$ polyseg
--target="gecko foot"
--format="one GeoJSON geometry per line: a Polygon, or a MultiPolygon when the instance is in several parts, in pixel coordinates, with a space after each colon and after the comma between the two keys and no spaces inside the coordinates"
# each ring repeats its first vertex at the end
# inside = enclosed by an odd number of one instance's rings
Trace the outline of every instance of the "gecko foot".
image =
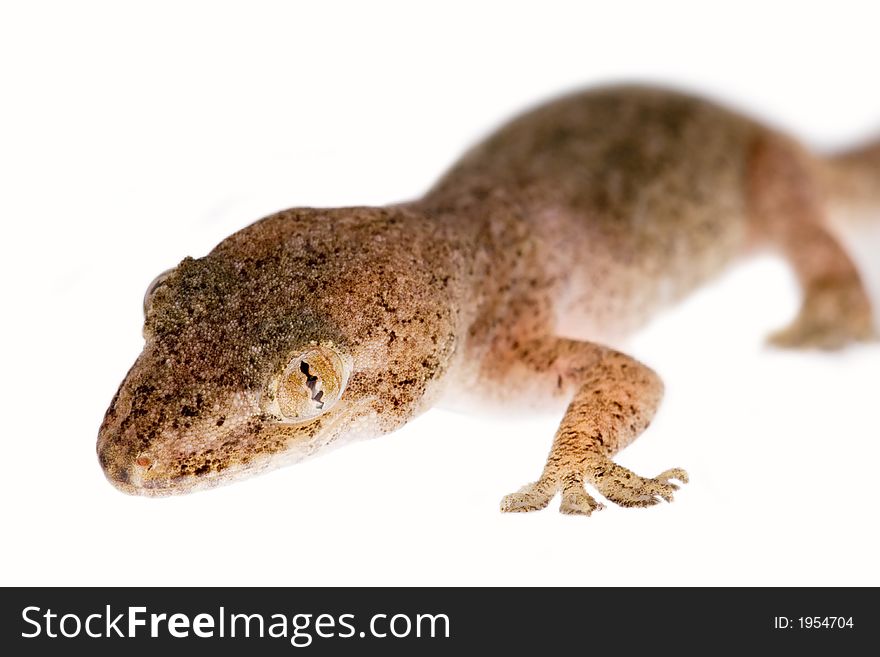
{"type": "Polygon", "coordinates": [[[644,478],[604,457],[587,469],[587,477],[591,484],[608,500],[623,507],[648,507],[663,501],[671,502],[675,491],[680,487],[670,480],[676,480],[682,483],[688,483],[688,476],[684,469],[678,468],[669,469],[653,478],[644,478]]]}
{"type": "MultiPolygon", "coordinates": [[[[648,507],[663,501],[671,502],[675,491],[680,487],[671,480],[688,483],[687,472],[680,468],[669,469],[652,478],[643,478],[606,458],[602,458],[587,468],[586,476],[590,483],[608,500],[623,507],[648,507]]],[[[584,487],[584,474],[579,471],[573,471],[559,479],[544,477],[503,498],[501,504],[501,512],[527,512],[540,510],[546,507],[561,488],[562,496],[559,510],[562,514],[587,516],[606,507],[588,494],[584,487]]]]}
{"type": "Polygon", "coordinates": [[[768,338],[768,343],[778,348],[793,349],[809,349],[834,350],[841,349],[855,342],[865,342],[876,340],[877,336],[870,327],[855,331],[836,325],[812,324],[798,321],[787,328],[771,334],[768,338]]]}
{"type": "Polygon", "coordinates": [[[803,307],[791,325],[770,335],[767,342],[778,348],[837,350],[856,342],[864,342],[878,339],[873,325],[871,306],[863,289],[859,286],[834,286],[828,285],[808,291],[803,307]]]}

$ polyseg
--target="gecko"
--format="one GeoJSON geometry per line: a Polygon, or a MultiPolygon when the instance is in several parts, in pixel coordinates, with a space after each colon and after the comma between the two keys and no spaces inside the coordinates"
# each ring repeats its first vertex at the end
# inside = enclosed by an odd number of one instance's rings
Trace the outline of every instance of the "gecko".
{"type": "Polygon", "coordinates": [[[97,457],[109,482],[128,494],[160,496],[209,488],[301,460],[349,441],[388,434],[435,405],[472,410],[513,408],[562,414],[539,478],[502,498],[502,512],[539,511],[559,494],[561,513],[588,515],[604,506],[594,495],[624,507],[645,507],[670,500],[689,475],[678,466],[644,477],[616,463],[615,456],[647,429],[663,397],[663,381],[649,366],[613,347],[662,311],[749,254],[772,248],[790,263],[803,294],[800,309],[791,324],[768,337],[778,347],[835,349],[876,338],[871,304],[858,269],[828,226],[836,205],[880,209],[880,142],[827,157],[813,154],[795,138],[752,117],[687,92],[633,83],[593,88],[563,96],[525,112],[470,149],[421,199],[379,207],[293,208],[268,216],[227,237],[204,258],[188,257],[151,283],[144,298],[143,348],[105,413],[97,438],[97,457]]]}

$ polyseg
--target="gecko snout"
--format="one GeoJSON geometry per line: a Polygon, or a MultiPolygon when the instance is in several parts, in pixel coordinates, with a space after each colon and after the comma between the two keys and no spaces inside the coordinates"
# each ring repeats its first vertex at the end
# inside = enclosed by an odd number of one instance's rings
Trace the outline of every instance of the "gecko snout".
{"type": "Polygon", "coordinates": [[[99,431],[97,446],[97,456],[106,478],[119,490],[132,495],[141,494],[146,473],[153,464],[152,460],[143,455],[139,446],[146,442],[140,439],[136,427],[126,425],[122,416],[116,412],[116,408],[111,407],[112,413],[106,418],[99,431]]]}
{"type": "Polygon", "coordinates": [[[116,441],[110,440],[102,431],[97,448],[98,459],[106,477],[117,489],[130,494],[135,492],[132,482],[133,478],[132,460],[126,457],[116,441]]]}
{"type": "Polygon", "coordinates": [[[161,486],[151,480],[150,473],[156,464],[152,458],[144,455],[138,455],[126,446],[125,441],[115,440],[102,434],[98,447],[98,458],[107,479],[120,491],[130,495],[160,495],[169,493],[163,491],[161,486]]]}

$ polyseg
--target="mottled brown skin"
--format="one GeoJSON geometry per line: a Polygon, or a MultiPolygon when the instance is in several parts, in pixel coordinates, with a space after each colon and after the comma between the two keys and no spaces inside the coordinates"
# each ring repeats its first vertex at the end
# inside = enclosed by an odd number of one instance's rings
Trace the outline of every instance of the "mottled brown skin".
{"type": "Polygon", "coordinates": [[[610,87],[566,97],[522,115],[472,150],[420,201],[383,208],[293,209],[268,217],[227,238],[203,259],[186,259],[148,293],[144,332],[147,344],[108,409],[98,437],[98,456],[108,478],[124,492],[155,495],[192,491],[297,460],[343,440],[389,433],[433,404],[567,408],[540,478],[502,500],[504,512],[542,509],[560,491],[562,513],[588,515],[602,506],[584,488],[588,483],[606,499],[623,506],[647,506],[669,499],[688,475],[678,467],[646,479],[614,463],[612,457],[647,429],[663,395],[663,382],[653,370],[610,346],[739,258],[761,246],[775,246],[790,260],[804,289],[804,304],[794,323],[771,338],[780,346],[836,348],[874,336],[870,305],[855,266],[824,226],[830,196],[880,205],[880,146],[825,161],[813,157],[790,138],[706,101],[675,92],[639,87],[610,87]],[[287,417],[274,400],[281,388],[310,416],[287,417]],[[333,381],[348,381],[338,400],[329,399],[333,381]]]}
{"type": "Polygon", "coordinates": [[[170,494],[207,486],[308,455],[346,436],[391,432],[429,404],[452,361],[462,285],[461,245],[447,229],[405,209],[348,208],[336,210],[296,209],[275,214],[229,237],[203,259],[185,259],[148,297],[144,329],[146,345],[108,409],[98,439],[98,457],[109,479],[126,493],[170,494]],[[351,358],[354,366],[341,400],[309,422],[287,422],[269,412],[263,402],[268,384],[293,356],[325,342],[351,358]]]}

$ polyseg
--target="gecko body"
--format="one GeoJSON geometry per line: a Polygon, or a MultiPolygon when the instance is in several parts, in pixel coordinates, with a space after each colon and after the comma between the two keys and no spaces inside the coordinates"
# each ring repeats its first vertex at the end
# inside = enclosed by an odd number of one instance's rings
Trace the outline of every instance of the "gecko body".
{"type": "Polygon", "coordinates": [[[558,99],[518,117],[468,152],[426,195],[416,201],[379,208],[297,208],[274,214],[228,237],[203,259],[188,258],[151,284],[145,299],[144,347],[106,413],[98,435],[98,458],[109,480],[126,493],[160,495],[192,491],[296,461],[349,440],[386,434],[435,404],[565,409],[540,478],[501,500],[504,512],[542,509],[559,492],[562,512],[588,515],[601,506],[587,488],[622,506],[649,506],[668,499],[688,475],[678,467],[644,478],[615,463],[613,457],[647,428],[663,394],[662,380],[648,367],[611,346],[743,256],[765,246],[778,249],[792,265],[805,294],[793,324],[770,337],[779,346],[835,348],[874,337],[870,305],[857,269],[825,225],[832,200],[880,208],[880,145],[829,159],[817,158],[791,138],[711,102],[678,92],[635,86],[599,88],[558,99]]]}

